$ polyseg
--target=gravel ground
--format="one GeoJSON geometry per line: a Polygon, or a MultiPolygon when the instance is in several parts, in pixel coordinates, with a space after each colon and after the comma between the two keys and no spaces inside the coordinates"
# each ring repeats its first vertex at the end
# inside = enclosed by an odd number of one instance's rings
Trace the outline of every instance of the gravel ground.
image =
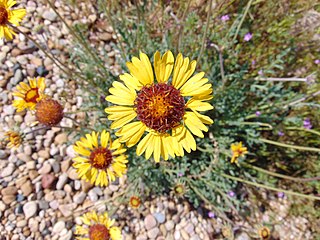
{"type": "MultiPolygon", "coordinates": [[[[127,185],[125,177],[106,188],[95,187],[83,181],[79,180],[75,171],[71,166],[71,159],[74,154],[71,144],[74,140],[74,135],[68,135],[59,128],[53,128],[47,131],[39,131],[26,136],[28,143],[18,148],[16,152],[4,148],[0,150],[0,239],[58,239],[63,240],[74,239],[73,232],[75,223],[81,223],[79,217],[87,209],[106,210],[106,206],[100,201],[107,200],[127,185]]],[[[16,113],[11,104],[13,99],[12,91],[19,82],[26,81],[26,77],[33,77],[47,72],[46,79],[47,88],[46,94],[63,102],[65,111],[76,111],[82,104],[82,91],[76,87],[76,80],[69,80],[62,78],[58,68],[41,52],[20,33],[12,42],[1,44],[0,61],[0,106],[1,118],[0,125],[1,133],[18,126],[25,132],[29,131],[36,118],[29,112],[16,113]]],[[[119,205],[115,216],[118,225],[122,228],[124,239],[160,239],[224,239],[222,232],[226,235],[227,227],[220,218],[209,218],[199,209],[192,209],[187,202],[168,196],[164,196],[143,202],[143,206],[135,211],[124,205],[119,205]]],[[[67,30],[57,18],[56,14],[40,1],[22,1],[27,8],[28,15],[23,22],[20,29],[36,38],[62,61],[66,60],[67,50],[70,45],[70,36],[67,30]],[[44,32],[34,33],[42,25],[44,32]]],[[[287,217],[290,204],[285,198],[275,199],[270,202],[272,209],[262,213],[257,212],[252,221],[238,222],[236,229],[236,240],[242,240],[251,239],[247,233],[256,233],[257,224],[270,221],[276,222],[272,230],[275,239],[312,239],[312,235],[308,227],[308,220],[302,217],[287,217]]],[[[69,21],[96,21],[96,16],[90,13],[86,6],[82,5],[89,13],[88,20],[79,19],[78,11],[70,11],[69,7],[63,6],[62,1],[54,1],[60,12],[69,21]]],[[[97,42],[108,52],[111,59],[116,55],[107,43],[114,38],[110,30],[90,36],[91,40],[97,42]]],[[[63,119],[61,126],[73,127],[73,122],[69,119],[63,119]]],[[[82,116],[81,113],[74,115],[77,120],[81,120],[82,116]]]]}

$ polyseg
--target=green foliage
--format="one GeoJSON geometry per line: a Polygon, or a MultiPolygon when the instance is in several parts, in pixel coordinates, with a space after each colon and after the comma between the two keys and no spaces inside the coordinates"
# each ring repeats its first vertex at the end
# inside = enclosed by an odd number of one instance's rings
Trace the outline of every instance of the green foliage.
{"type": "MultiPolygon", "coordinates": [[[[177,182],[184,184],[188,190],[184,196],[196,206],[205,203],[207,207],[224,216],[231,209],[237,212],[245,209],[245,187],[231,177],[244,179],[254,183],[265,183],[269,186],[276,186],[283,182],[258,170],[244,167],[243,162],[250,162],[259,167],[278,173],[302,178],[315,176],[320,173],[319,152],[303,152],[288,148],[283,148],[267,144],[260,139],[268,139],[293,145],[319,147],[319,134],[289,128],[302,128],[304,117],[311,117],[314,131],[319,132],[320,114],[313,112],[320,107],[310,96],[320,89],[316,82],[311,89],[306,82],[279,82],[267,81],[266,77],[286,77],[292,75],[294,70],[305,65],[309,74],[316,69],[308,63],[309,59],[301,59],[300,48],[305,49],[304,41],[310,36],[311,32],[295,34],[291,33],[304,12],[308,10],[307,6],[287,1],[255,1],[246,13],[246,1],[237,1],[214,8],[211,13],[210,21],[206,22],[207,7],[184,4],[179,1],[140,1],[119,3],[112,1],[106,3],[99,0],[99,8],[119,36],[119,41],[113,47],[122,54],[117,63],[126,71],[125,62],[142,51],[151,57],[158,50],[163,52],[170,49],[176,54],[180,52],[192,59],[198,59],[202,43],[205,49],[199,59],[197,71],[205,71],[214,88],[214,97],[211,102],[215,109],[207,113],[214,121],[204,139],[197,139],[197,151],[175,159],[170,159],[166,162],[154,163],[136,155],[134,147],[128,150],[129,160],[128,179],[131,184],[127,194],[138,193],[145,196],[156,194],[169,194],[177,182]],[[248,148],[249,154],[244,158],[240,158],[238,165],[230,163],[232,153],[230,149],[231,144],[240,141],[248,148]],[[248,32],[253,32],[253,39],[247,42],[242,37],[248,32]],[[231,19],[227,22],[222,22],[219,17],[228,13],[231,19]],[[202,42],[207,23],[209,27],[206,39],[202,42]],[[228,191],[234,191],[236,196],[232,197],[228,195],[228,191]],[[278,131],[284,132],[285,136],[278,137],[278,131]],[[303,13],[295,15],[290,14],[298,10],[303,13]],[[259,70],[263,71],[262,76],[257,75],[259,70]],[[305,97],[307,101],[298,101],[305,97]]],[[[90,46],[86,40],[86,29],[82,26],[75,26],[81,40],[76,42],[71,52],[72,60],[87,81],[80,82],[89,94],[86,107],[97,109],[97,122],[91,126],[97,129],[110,128],[110,122],[106,120],[104,110],[109,104],[103,100],[112,83],[117,77],[108,71],[105,56],[102,52],[90,55],[84,45],[90,46]]],[[[319,183],[305,182],[297,187],[289,182],[287,187],[302,193],[319,193],[319,183]]],[[[309,53],[313,59],[317,57],[316,48],[310,48],[309,53]]]]}

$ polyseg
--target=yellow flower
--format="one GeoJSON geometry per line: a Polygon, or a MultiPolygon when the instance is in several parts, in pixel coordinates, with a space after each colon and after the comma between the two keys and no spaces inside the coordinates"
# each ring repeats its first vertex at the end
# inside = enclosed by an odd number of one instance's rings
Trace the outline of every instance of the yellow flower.
{"type": "Polygon", "coordinates": [[[17,91],[12,94],[15,96],[20,98],[22,99],[17,99],[13,101],[13,106],[18,109],[16,110],[19,112],[24,110],[25,109],[34,110],[36,106],[36,105],[44,96],[43,92],[45,88],[45,79],[43,78],[34,79],[36,78],[32,79],[29,79],[29,85],[23,82],[22,81],[18,87],[17,85],[17,91]]]}
{"type": "Polygon", "coordinates": [[[6,135],[7,137],[5,140],[9,143],[6,145],[10,148],[18,148],[21,144],[23,140],[22,136],[17,132],[13,131],[9,131],[5,133],[5,137],[6,135]]]}
{"type": "Polygon", "coordinates": [[[265,240],[269,239],[271,235],[270,234],[270,229],[268,227],[264,226],[260,228],[258,232],[259,233],[259,237],[263,240],[265,240]]]}
{"type": "Polygon", "coordinates": [[[114,225],[114,220],[110,220],[107,213],[102,214],[98,214],[94,211],[89,213],[84,214],[81,218],[82,222],[86,225],[83,226],[77,225],[75,230],[75,234],[82,236],[80,237],[76,237],[77,240],[110,240],[108,239],[115,240],[120,240],[122,239],[121,230],[117,227],[112,227],[113,223],[114,225]]]}
{"type": "Polygon", "coordinates": [[[177,184],[173,187],[173,191],[175,195],[179,197],[183,196],[186,192],[186,188],[183,184],[179,183],[177,184]]]}
{"type": "Polygon", "coordinates": [[[19,9],[11,10],[10,8],[14,6],[17,2],[13,0],[0,0],[0,38],[1,40],[4,36],[7,40],[12,40],[15,33],[9,26],[11,24],[15,26],[19,26],[19,24],[22,20],[22,19],[26,14],[26,10],[24,9],[19,9]]]}
{"type": "Polygon", "coordinates": [[[239,144],[232,144],[231,146],[231,150],[233,155],[232,156],[231,163],[236,163],[238,162],[238,158],[242,156],[243,156],[248,153],[248,152],[246,147],[242,147],[242,142],[237,143],[239,144]]]}
{"type": "Polygon", "coordinates": [[[138,209],[141,203],[141,201],[139,197],[137,196],[132,196],[130,199],[129,203],[131,207],[136,209],[137,207],[138,209]]]}
{"type": "Polygon", "coordinates": [[[140,52],[140,59],[134,56],[131,62],[127,62],[130,74],[126,73],[120,76],[121,82],[115,81],[109,91],[111,95],[107,96],[106,100],[120,106],[111,106],[104,110],[109,114],[108,119],[113,121],[110,128],[115,129],[121,128],[115,134],[120,137],[120,142],[125,142],[128,147],[131,147],[138,143],[136,151],[138,156],[144,153],[147,160],[152,154],[156,162],[160,162],[160,155],[165,161],[170,157],[180,156],[184,156],[184,150],[189,153],[193,150],[196,150],[196,142],[193,135],[203,138],[203,133],[208,131],[206,124],[213,124],[212,119],[207,116],[200,114],[199,111],[206,111],[214,108],[207,101],[212,99],[212,86],[204,76],[204,72],[197,73],[193,76],[196,66],[196,61],[190,61],[179,53],[175,61],[171,51],[167,51],[163,56],[157,51],[154,55],[154,69],[152,66],[147,55],[140,52]],[[157,81],[154,80],[154,74],[157,81]]]}
{"type": "Polygon", "coordinates": [[[98,186],[107,186],[110,182],[115,181],[115,177],[121,177],[126,171],[127,156],[123,154],[126,150],[120,143],[118,139],[112,142],[110,138],[110,134],[104,130],[101,134],[100,139],[100,144],[98,143],[99,133],[93,132],[90,134],[86,134],[86,138],[82,137],[79,142],[78,140],[74,145],[74,149],[79,155],[72,160],[74,161],[73,166],[76,168],[80,178],[90,182],[98,186]]]}

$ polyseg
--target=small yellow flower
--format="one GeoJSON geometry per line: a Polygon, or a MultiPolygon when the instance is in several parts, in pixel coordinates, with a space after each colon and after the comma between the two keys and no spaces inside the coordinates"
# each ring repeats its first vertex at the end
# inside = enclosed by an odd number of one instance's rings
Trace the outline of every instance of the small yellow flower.
{"type": "Polygon", "coordinates": [[[81,219],[84,224],[84,226],[77,225],[76,227],[75,234],[80,236],[75,238],[78,240],[120,240],[122,239],[121,230],[117,227],[112,227],[113,223],[114,225],[114,220],[109,219],[108,215],[107,213],[101,214],[97,214],[95,211],[84,214],[81,218],[81,219]]]}
{"type": "Polygon", "coordinates": [[[98,143],[99,133],[94,132],[94,131],[90,134],[86,134],[86,137],[82,137],[79,142],[78,140],[74,145],[74,149],[79,155],[72,160],[74,161],[73,166],[76,168],[80,178],[90,182],[98,186],[107,186],[110,182],[115,181],[116,177],[121,177],[125,173],[127,169],[126,164],[128,161],[127,156],[123,154],[126,150],[120,143],[119,140],[111,141],[109,133],[104,130],[101,134],[100,139],[100,144],[98,143]]]}
{"type": "Polygon", "coordinates": [[[214,123],[211,118],[200,113],[214,108],[208,101],[212,99],[212,85],[206,77],[204,72],[194,74],[196,67],[196,60],[191,61],[188,57],[185,58],[179,53],[175,59],[171,51],[168,51],[162,55],[157,51],[154,55],[153,67],[147,55],[141,52],[139,58],[133,57],[131,62],[126,62],[130,73],[125,73],[119,76],[121,81],[115,81],[109,90],[110,95],[105,98],[108,102],[116,104],[105,109],[105,113],[109,114],[108,119],[114,121],[111,125],[111,129],[119,129],[115,134],[120,137],[120,142],[126,143],[129,148],[137,144],[136,154],[140,156],[144,153],[147,160],[153,155],[155,162],[159,162],[161,156],[164,160],[168,160],[169,156],[173,157],[178,156],[184,156],[184,151],[189,153],[196,150],[196,142],[194,136],[204,138],[203,132],[207,132],[209,127],[205,126],[214,123]]]}
{"type": "Polygon", "coordinates": [[[259,232],[259,236],[262,240],[266,240],[269,239],[271,235],[270,234],[270,229],[268,227],[264,226],[263,226],[259,229],[258,234],[259,232]]]}
{"type": "Polygon", "coordinates": [[[24,9],[19,9],[11,10],[11,6],[12,8],[16,3],[16,1],[12,0],[0,0],[0,38],[1,40],[4,36],[7,40],[12,40],[15,33],[9,26],[11,24],[15,26],[19,26],[19,24],[22,20],[23,18],[26,14],[26,10],[24,9]]]}
{"type": "Polygon", "coordinates": [[[43,92],[45,88],[45,79],[40,77],[41,78],[35,79],[29,79],[29,85],[23,82],[21,82],[17,88],[18,91],[14,91],[13,95],[22,99],[17,99],[13,101],[13,106],[18,109],[16,110],[19,112],[24,110],[25,109],[34,110],[36,106],[36,105],[44,96],[43,92]]]}
{"type": "Polygon", "coordinates": [[[132,196],[130,199],[129,203],[131,207],[135,209],[139,208],[139,207],[141,203],[141,201],[139,197],[137,196],[132,196]]]}
{"type": "Polygon", "coordinates": [[[239,157],[243,157],[244,155],[248,153],[247,148],[242,146],[242,142],[237,143],[239,144],[232,144],[231,146],[232,156],[231,163],[237,163],[239,157]]]}
{"type": "Polygon", "coordinates": [[[63,108],[61,104],[57,101],[49,98],[45,98],[41,100],[36,104],[36,110],[35,114],[37,121],[47,126],[53,126],[58,124],[62,119],[64,115],[63,112],[63,108]]]}
{"type": "Polygon", "coordinates": [[[17,132],[13,131],[9,131],[5,133],[6,134],[4,135],[8,137],[4,140],[7,141],[8,141],[7,147],[8,146],[10,148],[18,148],[21,144],[23,140],[22,136],[17,132]]]}
{"type": "Polygon", "coordinates": [[[179,197],[183,196],[185,194],[186,190],[186,188],[183,184],[180,183],[176,184],[173,188],[174,194],[178,196],[179,197]]]}

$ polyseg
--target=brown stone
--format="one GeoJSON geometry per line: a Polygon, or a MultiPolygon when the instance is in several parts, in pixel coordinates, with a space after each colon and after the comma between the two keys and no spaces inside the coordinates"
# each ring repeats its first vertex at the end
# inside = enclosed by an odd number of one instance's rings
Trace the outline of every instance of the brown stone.
{"type": "Polygon", "coordinates": [[[16,195],[17,193],[17,188],[14,186],[9,186],[1,190],[1,195],[5,196],[8,195],[16,195]]]}
{"type": "Polygon", "coordinates": [[[45,190],[46,189],[52,188],[56,179],[56,177],[52,174],[46,174],[42,176],[42,181],[41,179],[42,185],[42,186],[45,190]]]}
{"type": "Polygon", "coordinates": [[[32,185],[30,180],[28,180],[28,181],[24,183],[21,187],[21,190],[24,196],[28,196],[33,190],[33,185],[32,185]]]}

